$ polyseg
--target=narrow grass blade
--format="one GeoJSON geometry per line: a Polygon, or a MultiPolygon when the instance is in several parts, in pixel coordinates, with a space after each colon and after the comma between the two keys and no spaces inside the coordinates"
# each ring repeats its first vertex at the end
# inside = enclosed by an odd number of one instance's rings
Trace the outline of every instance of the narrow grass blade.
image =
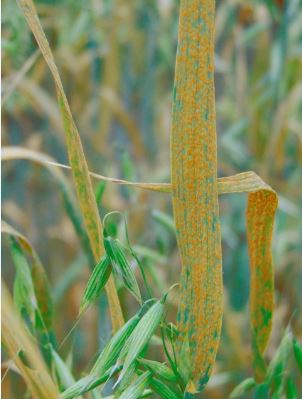
{"type": "Polygon", "coordinates": [[[105,255],[95,267],[89,279],[86,287],[81,301],[79,314],[82,314],[89,306],[100,294],[101,291],[105,286],[111,273],[112,267],[109,258],[105,255]]]}
{"type": "Polygon", "coordinates": [[[12,237],[10,247],[14,265],[15,265],[16,273],[14,281],[14,300],[15,304],[18,309],[24,320],[28,322],[31,329],[35,327],[36,314],[37,308],[37,303],[29,266],[27,261],[17,241],[12,237]]]}
{"type": "Polygon", "coordinates": [[[203,389],[209,379],[215,360],[220,338],[223,299],[221,242],[218,200],[215,107],[214,78],[214,28],[215,2],[211,0],[181,0],[180,7],[178,42],[173,97],[171,143],[171,175],[173,210],[176,228],[176,234],[182,262],[180,301],[178,312],[178,325],[180,333],[177,342],[178,366],[181,374],[187,375],[187,393],[195,393],[203,389]]]}
{"type": "Polygon", "coordinates": [[[63,360],[56,351],[52,348],[51,349],[51,354],[53,362],[52,363],[55,370],[56,376],[59,382],[60,387],[62,390],[66,389],[72,385],[76,382],[71,372],[63,360]]]}
{"type": "MultiPolygon", "coordinates": [[[[104,252],[102,238],[102,227],[87,164],[84,153],[79,133],[73,119],[56,64],[48,42],[38,17],[34,4],[32,0],[18,0],[18,4],[25,17],[28,24],[33,33],[45,60],[52,74],[56,86],[58,101],[62,116],[70,165],[72,169],[75,184],[79,201],[90,242],[96,262],[100,259],[104,252]]],[[[123,317],[113,278],[111,276],[106,287],[108,296],[111,315],[113,329],[116,330],[123,325],[123,317]]]]}
{"type": "Polygon", "coordinates": [[[267,383],[263,383],[259,385],[256,385],[255,390],[255,392],[253,396],[253,399],[270,399],[269,392],[269,386],[267,383]]]}
{"type": "Polygon", "coordinates": [[[234,399],[242,397],[246,397],[246,394],[253,389],[256,385],[254,378],[248,378],[240,383],[239,385],[234,388],[230,395],[230,399],[234,399]]]}
{"type": "Polygon", "coordinates": [[[141,305],[142,299],[141,301],[141,296],[139,288],[133,269],[127,259],[124,253],[124,249],[120,243],[117,239],[113,239],[110,237],[104,237],[104,245],[106,252],[119,276],[121,277],[125,285],[128,289],[138,301],[141,305]]]}
{"type": "Polygon", "coordinates": [[[293,346],[294,356],[297,364],[301,373],[302,373],[302,346],[294,337],[293,342],[293,346]]]}
{"type": "Polygon", "coordinates": [[[136,381],[127,388],[119,397],[119,399],[138,399],[143,393],[145,389],[148,385],[152,373],[148,372],[145,372],[145,373],[138,377],[136,381]]]}
{"type": "Polygon", "coordinates": [[[115,385],[117,385],[122,380],[128,369],[139,356],[148,344],[151,338],[162,319],[164,312],[164,305],[163,301],[156,301],[146,313],[139,322],[125,344],[126,354],[124,350],[120,357],[123,362],[123,369],[115,385]],[[122,360],[125,354],[125,361],[122,360]]]}
{"type": "Polygon", "coordinates": [[[295,383],[293,379],[289,376],[286,381],[286,399],[298,399],[298,391],[295,383]]]}
{"type": "Polygon", "coordinates": [[[35,343],[17,314],[12,302],[11,296],[6,286],[2,282],[2,316],[1,320],[2,332],[2,340],[7,353],[16,365],[26,383],[27,386],[31,394],[34,399],[57,399],[59,395],[59,391],[50,376],[46,366],[38,349],[35,343]],[[26,364],[22,361],[22,357],[15,355],[23,351],[26,353],[26,364]]]}
{"type": "Polygon", "coordinates": [[[286,370],[286,366],[287,366],[292,348],[292,334],[287,329],[281,342],[268,368],[268,375],[267,379],[269,383],[270,387],[271,394],[277,397],[281,396],[285,384],[286,370]]]}
{"type": "Polygon", "coordinates": [[[2,96],[1,100],[1,104],[2,108],[3,106],[9,97],[14,91],[18,85],[37,60],[39,56],[39,51],[37,50],[31,54],[20,69],[13,77],[10,81],[9,85],[8,86],[5,90],[2,96]]]}

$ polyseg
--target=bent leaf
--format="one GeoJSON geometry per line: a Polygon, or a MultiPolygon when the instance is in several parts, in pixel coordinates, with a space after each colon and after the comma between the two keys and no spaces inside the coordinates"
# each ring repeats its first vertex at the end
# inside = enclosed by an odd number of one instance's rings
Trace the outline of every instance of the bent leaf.
{"type": "MultiPolygon", "coordinates": [[[[89,175],[88,166],[85,157],[79,133],[73,119],[69,105],[63,87],[61,80],[53,55],[37,14],[34,4],[32,0],[17,0],[18,4],[37,42],[43,56],[50,70],[54,80],[65,132],[69,161],[71,166],[79,202],[92,249],[96,262],[100,259],[104,252],[102,240],[102,227],[100,218],[91,181],[89,175]]],[[[108,296],[113,329],[116,330],[123,325],[123,317],[113,278],[111,276],[106,287],[108,296]]]]}
{"type": "Polygon", "coordinates": [[[268,342],[270,336],[272,325],[272,318],[274,306],[274,288],[273,267],[271,246],[275,213],[278,205],[278,199],[275,191],[253,172],[246,172],[230,177],[224,178],[220,185],[224,193],[244,192],[248,192],[248,201],[246,215],[247,234],[250,263],[250,317],[252,332],[254,351],[254,359],[255,377],[260,381],[263,377],[263,365],[262,356],[268,342]]]}

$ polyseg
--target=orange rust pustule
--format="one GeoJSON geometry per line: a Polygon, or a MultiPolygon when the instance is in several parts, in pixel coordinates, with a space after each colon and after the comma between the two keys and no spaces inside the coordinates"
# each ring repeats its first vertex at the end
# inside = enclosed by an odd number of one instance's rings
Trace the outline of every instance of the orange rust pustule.
{"type": "Polygon", "coordinates": [[[187,392],[193,392],[202,389],[208,379],[214,363],[219,342],[222,317],[222,273],[221,240],[218,203],[217,180],[217,163],[214,76],[214,26],[215,4],[214,0],[181,0],[180,11],[178,45],[176,64],[172,118],[171,149],[171,172],[173,207],[182,264],[182,269],[178,323],[180,334],[177,350],[179,367],[187,382],[187,392]]]}

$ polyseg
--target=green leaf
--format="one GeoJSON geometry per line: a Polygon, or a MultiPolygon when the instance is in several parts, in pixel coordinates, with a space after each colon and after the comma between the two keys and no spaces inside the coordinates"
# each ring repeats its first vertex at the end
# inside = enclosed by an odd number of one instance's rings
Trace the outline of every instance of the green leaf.
{"type": "Polygon", "coordinates": [[[36,323],[37,302],[36,298],[32,279],[29,265],[17,240],[11,237],[10,244],[11,253],[13,261],[16,271],[16,275],[14,281],[14,300],[17,307],[19,311],[22,316],[29,324],[32,329],[36,323]]]}
{"type": "Polygon", "coordinates": [[[100,181],[102,182],[99,182],[96,188],[95,193],[96,201],[98,205],[100,205],[103,198],[103,197],[105,190],[106,186],[106,182],[100,181]]]}
{"type": "Polygon", "coordinates": [[[140,304],[142,301],[140,292],[137,281],[134,274],[133,269],[127,259],[124,253],[124,249],[118,239],[113,239],[110,237],[104,237],[104,245],[106,252],[112,263],[114,268],[118,274],[122,279],[125,285],[128,289],[138,301],[140,304]]]}
{"type": "Polygon", "coordinates": [[[247,378],[247,379],[243,381],[237,386],[234,389],[231,393],[230,395],[230,399],[233,399],[241,397],[248,392],[253,389],[256,385],[254,378],[247,378]]]}
{"type": "MultiPolygon", "coordinates": [[[[14,238],[23,254],[24,258],[21,263],[26,262],[28,268],[31,266],[30,270],[31,278],[34,289],[34,294],[36,298],[37,306],[39,311],[36,318],[36,328],[41,329],[44,334],[46,329],[50,334],[51,330],[53,311],[53,303],[48,280],[45,270],[38,255],[33,247],[26,237],[21,234],[6,222],[2,220],[1,225],[1,232],[14,238]],[[29,260],[28,264],[27,258],[29,260]]],[[[21,261],[22,255],[16,255],[15,260],[20,259],[21,261]]]]}
{"type": "Polygon", "coordinates": [[[294,337],[293,342],[293,346],[294,356],[297,364],[301,372],[302,372],[302,347],[300,343],[294,337]]]}
{"type": "Polygon", "coordinates": [[[51,349],[51,354],[53,362],[52,363],[56,373],[56,375],[62,388],[62,389],[66,389],[71,386],[76,382],[71,372],[63,360],[56,351],[52,348],[51,349]]]}
{"type": "Polygon", "coordinates": [[[269,399],[269,385],[265,383],[262,384],[258,385],[257,384],[255,391],[255,395],[254,393],[253,399],[269,399]]]}
{"type": "Polygon", "coordinates": [[[165,323],[164,327],[164,331],[165,333],[169,339],[171,343],[174,342],[179,335],[179,331],[176,325],[170,322],[171,323],[165,323]]]}
{"type": "Polygon", "coordinates": [[[287,329],[281,342],[268,368],[268,380],[273,394],[281,394],[283,387],[284,383],[284,379],[286,368],[292,347],[292,335],[289,331],[289,329],[287,329]]]}
{"type": "Polygon", "coordinates": [[[78,313],[82,314],[88,307],[99,295],[101,291],[105,286],[109,278],[112,269],[109,258],[105,254],[101,259],[99,263],[95,266],[86,286],[82,300],[81,299],[80,312],[78,313]]]}
{"type": "Polygon", "coordinates": [[[286,385],[286,398],[289,399],[298,399],[298,395],[296,386],[294,381],[290,376],[287,378],[286,385]]]}

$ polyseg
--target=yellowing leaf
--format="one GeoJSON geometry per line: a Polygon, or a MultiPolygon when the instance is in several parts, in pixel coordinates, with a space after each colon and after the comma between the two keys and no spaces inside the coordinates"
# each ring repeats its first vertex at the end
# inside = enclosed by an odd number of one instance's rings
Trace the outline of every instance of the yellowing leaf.
{"type": "Polygon", "coordinates": [[[199,392],[208,381],[215,359],[220,337],[222,318],[222,269],[221,240],[218,201],[214,81],[214,26],[215,2],[211,0],[181,0],[180,5],[179,29],[173,100],[171,142],[171,163],[172,197],[177,236],[182,262],[180,301],[178,316],[178,327],[180,332],[177,342],[178,364],[181,373],[186,376],[188,393],[199,392]]]}
{"type": "MultiPolygon", "coordinates": [[[[18,0],[18,4],[23,13],[30,28],[35,37],[44,58],[52,74],[55,83],[59,105],[62,116],[70,165],[72,169],[74,180],[81,209],[95,259],[95,261],[99,261],[104,252],[102,241],[102,227],[89,174],[88,168],[83,149],[79,133],[73,119],[56,64],[48,42],[38,17],[34,4],[32,0],[18,0]]],[[[123,317],[113,278],[111,275],[106,286],[111,314],[113,329],[116,330],[123,324],[123,317]]]]}
{"type": "Polygon", "coordinates": [[[272,320],[274,305],[274,285],[272,255],[271,247],[274,219],[278,203],[278,199],[274,190],[264,182],[253,172],[247,172],[221,179],[220,186],[224,193],[244,192],[248,192],[248,200],[246,216],[248,247],[250,262],[250,316],[252,332],[254,352],[254,360],[255,376],[258,381],[264,378],[263,361],[262,356],[268,342],[272,326],[272,320]]]}

